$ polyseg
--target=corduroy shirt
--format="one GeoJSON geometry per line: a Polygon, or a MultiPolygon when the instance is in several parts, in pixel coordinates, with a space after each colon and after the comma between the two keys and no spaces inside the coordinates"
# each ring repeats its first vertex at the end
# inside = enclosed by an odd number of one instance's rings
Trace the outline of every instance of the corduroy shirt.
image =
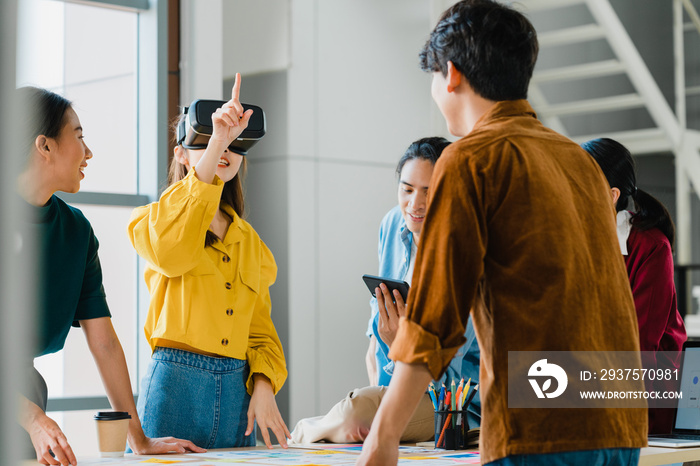
{"type": "MultiPolygon", "coordinates": [[[[543,126],[526,100],[499,102],[480,118],[469,135],[447,147],[433,171],[428,208],[421,236],[406,317],[402,321],[389,355],[396,361],[426,364],[434,379],[439,376],[463,341],[464,326],[471,308],[481,353],[480,392],[482,403],[481,453],[484,464],[509,455],[645,446],[647,429],[646,409],[514,409],[508,407],[508,351],[637,351],[639,346],[635,309],[625,268],[616,237],[614,211],[607,182],[595,161],[575,143],[543,126]]],[[[528,389],[527,380],[513,381],[528,389]]]]}

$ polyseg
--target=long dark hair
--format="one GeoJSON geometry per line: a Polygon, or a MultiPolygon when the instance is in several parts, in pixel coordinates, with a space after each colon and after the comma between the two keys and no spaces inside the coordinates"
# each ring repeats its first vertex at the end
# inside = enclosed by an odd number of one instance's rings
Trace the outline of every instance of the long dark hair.
{"type": "Polygon", "coordinates": [[[430,161],[434,165],[443,151],[450,143],[450,141],[442,137],[426,137],[413,142],[409,146],[397,164],[396,173],[397,177],[400,178],[403,167],[409,160],[420,159],[430,161]]]}
{"type": "Polygon", "coordinates": [[[23,115],[24,125],[26,129],[27,140],[25,144],[27,155],[31,154],[35,141],[38,136],[42,135],[48,138],[57,138],[64,125],[64,118],[68,109],[72,107],[71,101],[51,91],[41,88],[28,86],[17,89],[17,94],[22,105],[26,110],[23,115]]]}
{"type": "Polygon", "coordinates": [[[601,168],[611,188],[616,186],[620,191],[620,197],[617,202],[616,208],[618,212],[626,208],[631,200],[634,205],[635,213],[632,219],[633,226],[641,231],[658,228],[668,239],[673,249],[675,239],[675,226],[668,211],[662,203],[650,194],[638,188],[636,182],[636,168],[635,163],[628,149],[617,141],[607,138],[600,138],[585,142],[581,146],[594,158],[601,168]]]}
{"type": "MultiPolygon", "coordinates": [[[[247,159],[244,157],[238,172],[235,177],[224,184],[220,205],[225,204],[230,205],[240,218],[245,218],[245,207],[243,185],[242,181],[245,177],[247,166],[247,159]]],[[[187,170],[185,166],[177,161],[176,157],[172,157],[169,168],[168,185],[172,184],[183,179],[187,174],[187,170]]],[[[210,229],[206,232],[205,246],[211,246],[218,238],[210,229]]],[[[181,118],[186,118],[183,115],[174,119],[171,128],[174,140],[176,138],[176,129],[181,118]]],[[[188,151],[187,149],[180,147],[180,150],[188,151]]]]}

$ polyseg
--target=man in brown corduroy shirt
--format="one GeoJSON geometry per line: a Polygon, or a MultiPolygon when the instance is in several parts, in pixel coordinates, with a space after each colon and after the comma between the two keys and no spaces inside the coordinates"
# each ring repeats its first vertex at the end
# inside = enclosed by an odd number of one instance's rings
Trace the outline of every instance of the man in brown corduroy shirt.
{"type": "MultiPolygon", "coordinates": [[[[508,408],[508,351],[639,351],[634,303],[616,237],[614,210],[605,178],[594,161],[578,145],[542,125],[525,99],[539,48],[534,28],[520,12],[490,0],[464,0],[445,11],[421,53],[421,68],[433,73],[432,94],[453,135],[463,137],[446,149],[434,169],[427,215],[418,252],[406,316],[389,354],[397,363],[389,389],[375,418],[358,465],[396,465],[398,438],[430,379],[439,377],[463,341],[464,326],[471,309],[481,351],[480,393],[482,402],[481,464],[510,465],[520,464],[617,465],[637,464],[640,447],[646,446],[646,409],[508,408]]],[[[525,379],[517,381],[525,389],[530,389],[525,379]]]]}

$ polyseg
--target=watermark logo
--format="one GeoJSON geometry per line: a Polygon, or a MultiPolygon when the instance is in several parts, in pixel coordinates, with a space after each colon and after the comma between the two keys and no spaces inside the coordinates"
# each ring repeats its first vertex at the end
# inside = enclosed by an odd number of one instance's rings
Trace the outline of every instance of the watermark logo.
{"type": "Polygon", "coordinates": [[[633,409],[691,407],[700,408],[700,367],[685,371],[681,382],[681,368],[673,366],[681,354],[677,351],[668,352],[611,351],[508,351],[508,408],[518,408],[550,409],[557,408],[598,408],[633,409]],[[652,367],[645,367],[645,362],[652,367]]]}
{"type": "Polygon", "coordinates": [[[530,368],[528,372],[528,377],[536,377],[528,379],[538,398],[555,398],[561,395],[565,390],[568,384],[568,378],[565,371],[558,365],[547,362],[547,359],[542,359],[535,362],[530,368]],[[557,385],[556,390],[550,391],[553,379],[557,380],[557,385]],[[540,387],[537,378],[545,379],[540,387]]]}

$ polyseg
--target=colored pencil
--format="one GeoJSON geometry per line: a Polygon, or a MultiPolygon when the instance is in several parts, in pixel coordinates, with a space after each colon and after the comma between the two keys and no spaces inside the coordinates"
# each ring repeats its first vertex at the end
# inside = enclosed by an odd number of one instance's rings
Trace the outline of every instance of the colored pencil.
{"type": "Polygon", "coordinates": [[[441,433],[439,437],[438,442],[436,445],[437,448],[440,448],[440,446],[444,438],[445,433],[447,426],[450,422],[450,420],[452,415],[450,412],[447,417],[445,422],[443,425],[441,433]]]}
{"type": "Polygon", "coordinates": [[[465,403],[467,395],[469,391],[470,386],[471,378],[469,378],[463,390],[462,395],[462,406],[465,406],[465,403]]]}
{"type": "Polygon", "coordinates": [[[457,409],[458,413],[456,417],[456,421],[457,427],[461,427],[462,417],[462,413],[461,415],[462,407],[462,400],[461,391],[462,387],[461,386],[458,388],[457,403],[457,409]]]}
{"type": "Polygon", "coordinates": [[[435,397],[434,390],[433,392],[432,388],[428,388],[428,393],[430,397],[435,410],[438,410],[438,406],[437,401],[435,397]]]}
{"type": "Polygon", "coordinates": [[[457,403],[457,410],[461,409],[462,401],[462,394],[464,383],[464,379],[462,378],[457,389],[456,399],[457,403]]]}
{"type": "Polygon", "coordinates": [[[479,384],[477,383],[468,398],[466,402],[467,405],[471,402],[474,396],[475,396],[479,386],[479,384]]]}

